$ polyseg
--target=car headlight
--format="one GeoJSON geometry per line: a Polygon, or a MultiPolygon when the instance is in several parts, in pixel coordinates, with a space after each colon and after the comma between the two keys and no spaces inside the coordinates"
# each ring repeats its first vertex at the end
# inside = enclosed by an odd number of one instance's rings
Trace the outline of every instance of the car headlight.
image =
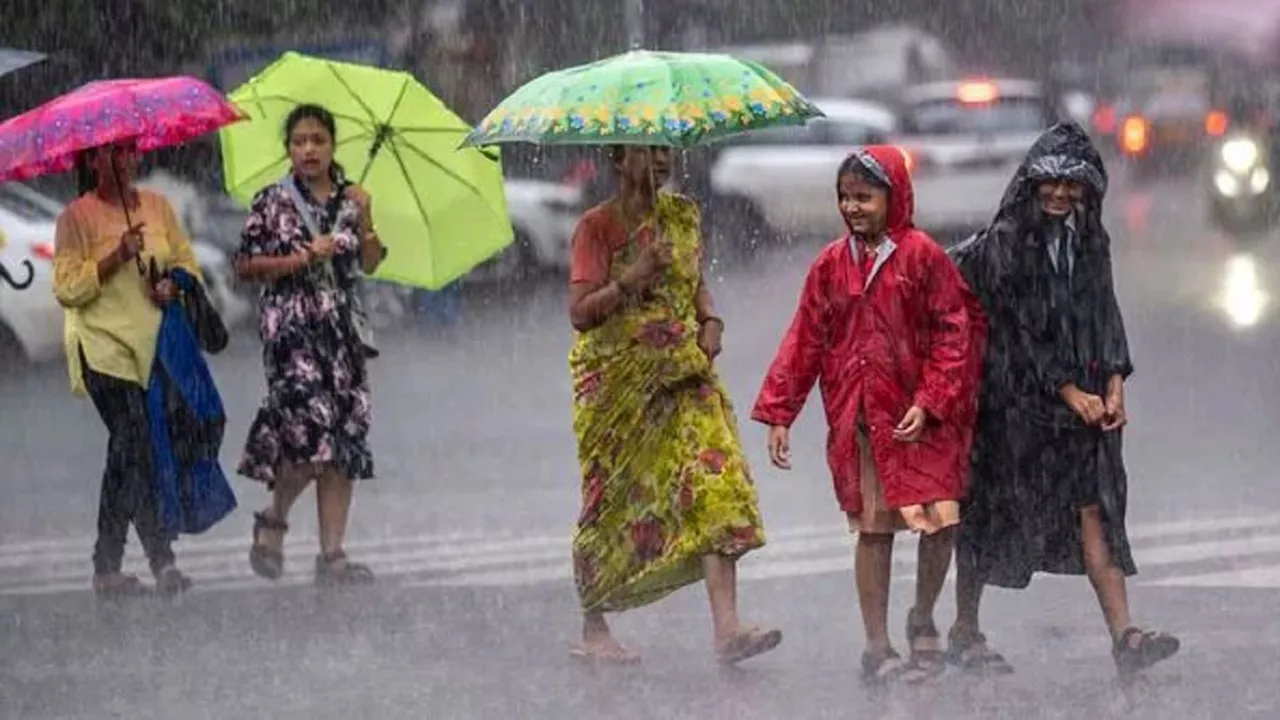
{"type": "Polygon", "coordinates": [[[1260,153],[1258,146],[1253,140],[1245,138],[1236,138],[1224,143],[1220,152],[1223,163],[1229,169],[1238,173],[1244,173],[1255,166],[1258,161],[1260,153]]]}

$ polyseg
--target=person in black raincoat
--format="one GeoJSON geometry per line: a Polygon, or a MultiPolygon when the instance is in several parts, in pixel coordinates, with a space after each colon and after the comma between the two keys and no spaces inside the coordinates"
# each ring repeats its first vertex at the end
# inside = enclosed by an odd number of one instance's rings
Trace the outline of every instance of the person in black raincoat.
{"type": "Polygon", "coordinates": [[[992,225],[950,251],[986,314],[989,332],[973,451],[970,494],[964,509],[957,551],[957,621],[950,634],[949,658],[964,669],[997,673],[1013,672],[1010,663],[988,647],[979,627],[979,602],[984,584],[1024,589],[1035,572],[1089,576],[1113,640],[1113,657],[1122,674],[1141,670],[1176,653],[1180,642],[1170,635],[1139,629],[1130,622],[1125,577],[1137,573],[1125,528],[1127,481],[1122,455],[1122,431],[1125,424],[1124,383],[1133,371],[1123,321],[1114,290],[1109,236],[1100,219],[1108,180],[1102,159],[1082,129],[1073,122],[1054,125],[1036,141],[1008,187],[992,225]]]}

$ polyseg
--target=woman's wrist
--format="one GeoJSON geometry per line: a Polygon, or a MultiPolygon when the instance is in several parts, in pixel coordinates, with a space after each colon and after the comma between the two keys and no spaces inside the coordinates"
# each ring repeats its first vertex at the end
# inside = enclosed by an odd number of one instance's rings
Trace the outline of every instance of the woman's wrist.
{"type": "Polygon", "coordinates": [[[698,322],[700,326],[705,326],[711,323],[715,323],[719,325],[720,329],[723,330],[725,325],[723,319],[717,315],[710,314],[699,317],[698,322]]]}

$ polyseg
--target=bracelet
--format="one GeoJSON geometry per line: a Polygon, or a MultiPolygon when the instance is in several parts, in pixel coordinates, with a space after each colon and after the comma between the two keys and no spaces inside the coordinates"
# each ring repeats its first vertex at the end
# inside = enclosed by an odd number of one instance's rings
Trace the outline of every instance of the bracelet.
{"type": "Polygon", "coordinates": [[[708,315],[698,320],[700,325],[705,325],[711,322],[717,322],[720,326],[722,331],[725,327],[725,323],[721,317],[713,315],[708,315]]]}

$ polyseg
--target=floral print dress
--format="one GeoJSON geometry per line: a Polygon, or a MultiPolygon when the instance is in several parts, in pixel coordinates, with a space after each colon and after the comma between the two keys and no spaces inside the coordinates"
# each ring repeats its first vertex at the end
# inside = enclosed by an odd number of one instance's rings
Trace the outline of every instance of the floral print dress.
{"type": "MultiPolygon", "coordinates": [[[[365,355],[347,308],[355,289],[339,279],[351,275],[359,258],[359,211],[355,203],[342,197],[330,228],[328,210],[299,183],[302,196],[322,225],[320,230],[332,233],[336,248],[331,269],[317,264],[263,286],[259,301],[260,331],[268,392],[250,429],[239,473],[271,485],[286,466],[309,464],[330,466],[349,479],[373,478],[373,456],[367,439],[372,415],[365,355]]],[[[309,241],[308,234],[287,190],[274,184],[257,193],[243,232],[239,256],[245,258],[262,256],[283,257],[301,250],[309,241]]]]}
{"type": "MultiPolygon", "coordinates": [[[[574,424],[582,476],[582,508],[573,544],[575,576],[582,605],[585,611],[620,611],[648,604],[703,578],[702,557],[711,554],[738,556],[765,544],[757,496],[741,446],[733,407],[709,359],[698,346],[695,298],[701,282],[699,220],[696,206],[687,198],[665,194],[658,197],[658,224],[674,244],[673,264],[647,299],[612,316],[604,325],[578,335],[569,359],[574,392],[574,424]]],[[[618,218],[597,215],[616,212],[610,203],[593,209],[580,225],[575,243],[616,244],[597,234],[625,233],[618,218]]],[[[616,279],[641,248],[633,237],[613,252],[608,273],[616,279]]]]}

